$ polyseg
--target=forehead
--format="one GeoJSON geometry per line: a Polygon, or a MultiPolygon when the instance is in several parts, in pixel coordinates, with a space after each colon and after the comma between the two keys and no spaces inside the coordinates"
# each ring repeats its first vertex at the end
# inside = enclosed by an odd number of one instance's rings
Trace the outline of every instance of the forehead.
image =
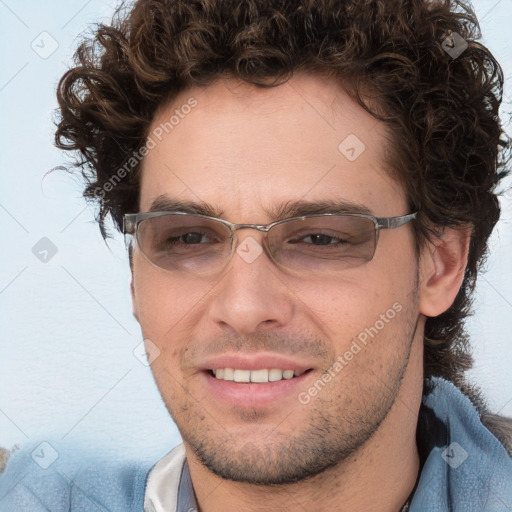
{"type": "Polygon", "coordinates": [[[250,217],[251,222],[267,221],[263,212],[289,201],[304,200],[308,201],[337,200],[365,204],[378,215],[393,215],[405,212],[396,210],[407,204],[402,189],[386,172],[384,158],[388,143],[386,128],[351,99],[334,79],[310,75],[295,75],[286,83],[276,87],[260,88],[232,79],[222,79],[209,86],[191,88],[181,93],[169,104],[161,107],[155,116],[150,131],[153,147],[143,162],[141,180],[140,211],[146,211],[156,197],[167,195],[173,199],[208,203],[235,217],[237,222],[245,221],[244,216],[250,217]]]}

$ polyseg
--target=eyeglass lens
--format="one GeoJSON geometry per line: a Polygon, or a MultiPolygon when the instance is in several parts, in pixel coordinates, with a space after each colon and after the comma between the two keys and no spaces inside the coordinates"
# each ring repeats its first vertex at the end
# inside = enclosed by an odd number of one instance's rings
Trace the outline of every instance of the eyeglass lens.
{"type": "MultiPolygon", "coordinates": [[[[371,219],[352,216],[318,216],[289,220],[275,225],[267,233],[267,249],[271,258],[280,265],[297,271],[325,271],[340,270],[361,265],[371,260],[375,252],[376,240],[375,225],[371,219]]],[[[230,228],[221,222],[192,215],[169,215],[149,218],[140,222],[137,233],[137,242],[141,251],[149,261],[158,267],[171,271],[190,271],[198,273],[212,273],[221,270],[227,263],[232,250],[230,228]]],[[[238,233],[237,237],[241,240],[245,238],[238,233]]]]}

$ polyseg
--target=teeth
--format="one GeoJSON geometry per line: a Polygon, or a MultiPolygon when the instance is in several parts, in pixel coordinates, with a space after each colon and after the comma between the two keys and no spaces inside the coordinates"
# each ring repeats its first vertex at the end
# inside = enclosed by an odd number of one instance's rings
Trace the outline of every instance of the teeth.
{"type": "MultiPolygon", "coordinates": [[[[230,368],[225,368],[224,370],[223,368],[223,376],[218,378],[222,378],[224,380],[229,381],[233,381],[234,379],[234,370],[230,368]]],[[[216,371],[219,372],[219,370],[216,371]]],[[[221,371],[222,373],[222,370],[220,370],[221,371]]]]}
{"type": "Polygon", "coordinates": [[[279,369],[271,369],[269,372],[269,380],[270,382],[282,380],[283,376],[283,371],[279,369]]]}
{"type": "Polygon", "coordinates": [[[234,381],[237,382],[250,382],[251,372],[250,370],[245,370],[235,369],[234,372],[234,381]]]}
{"type": "Polygon", "coordinates": [[[254,383],[263,383],[268,382],[269,378],[269,370],[265,369],[261,369],[263,370],[254,370],[250,372],[250,381],[254,383]]]}
{"type": "Polygon", "coordinates": [[[242,383],[263,383],[280,381],[284,379],[287,380],[303,375],[304,371],[295,370],[284,370],[275,368],[269,369],[248,370],[228,368],[223,368],[219,369],[213,370],[215,377],[220,380],[231,381],[242,383]]]}

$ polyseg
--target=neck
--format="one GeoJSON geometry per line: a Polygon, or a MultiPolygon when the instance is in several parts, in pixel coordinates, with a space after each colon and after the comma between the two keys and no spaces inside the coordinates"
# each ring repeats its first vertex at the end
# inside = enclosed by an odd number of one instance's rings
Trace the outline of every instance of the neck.
{"type": "Polygon", "coordinates": [[[337,510],[357,510],[361,512],[400,512],[417,482],[419,467],[419,458],[416,441],[416,430],[422,394],[422,344],[416,340],[413,344],[409,365],[405,373],[397,400],[377,431],[357,452],[337,465],[310,479],[292,484],[268,487],[223,480],[212,473],[197,460],[189,447],[185,445],[193,484],[201,512],[227,512],[243,510],[250,512],[264,510],[314,510],[319,512],[337,510]]]}

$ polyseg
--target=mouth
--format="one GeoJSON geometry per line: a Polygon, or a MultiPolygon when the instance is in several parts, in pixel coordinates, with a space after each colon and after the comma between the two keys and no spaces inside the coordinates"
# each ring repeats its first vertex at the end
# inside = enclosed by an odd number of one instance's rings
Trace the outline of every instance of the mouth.
{"type": "Polygon", "coordinates": [[[240,409],[273,409],[282,412],[283,408],[292,407],[296,404],[298,393],[307,386],[315,369],[312,362],[282,355],[269,353],[249,354],[237,354],[219,355],[201,363],[202,382],[211,400],[219,405],[223,404],[240,409]]]}
{"type": "Polygon", "coordinates": [[[209,370],[211,376],[218,380],[227,381],[238,383],[250,383],[263,384],[271,382],[277,382],[283,380],[291,380],[311,371],[312,369],[301,370],[297,369],[293,370],[289,369],[271,368],[267,368],[248,370],[250,369],[228,368],[219,368],[209,370]]]}
{"type": "Polygon", "coordinates": [[[197,362],[201,386],[207,394],[209,401],[220,407],[228,406],[227,415],[233,407],[237,410],[260,410],[273,411],[277,414],[281,414],[284,409],[295,407],[298,402],[298,394],[307,387],[316,371],[321,366],[321,361],[317,361],[310,357],[305,358],[297,354],[281,354],[273,352],[259,351],[261,352],[226,352],[209,357],[197,362]]]}

